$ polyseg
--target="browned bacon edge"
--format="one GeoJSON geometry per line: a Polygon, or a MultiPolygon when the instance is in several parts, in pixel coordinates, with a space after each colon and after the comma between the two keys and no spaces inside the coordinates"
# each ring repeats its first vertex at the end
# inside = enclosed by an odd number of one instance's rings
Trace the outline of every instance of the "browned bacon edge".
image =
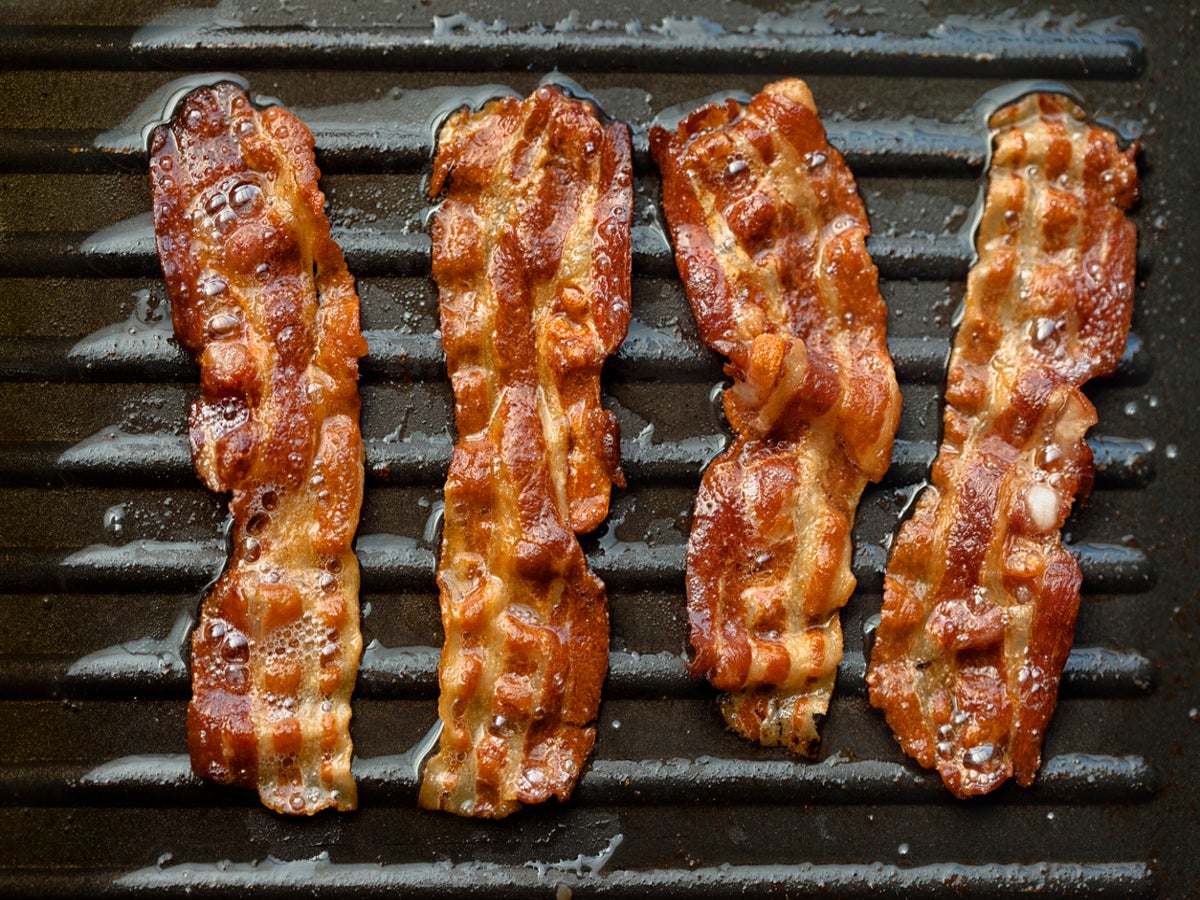
{"type": "Polygon", "coordinates": [[[744,108],[735,102],[700,107],[683,120],[675,133],[655,126],[649,140],[663,180],[663,202],[683,283],[704,341],[730,359],[725,369],[735,382],[724,394],[725,413],[737,436],[732,446],[707,468],[697,499],[687,559],[687,595],[694,659],[690,669],[726,692],[721,708],[730,727],[750,739],[808,754],[816,752],[818,720],[827,709],[843,647],[838,612],[853,591],[851,532],[859,499],[868,480],[880,480],[889,464],[901,403],[886,342],[886,309],[879,293],[877,271],[864,247],[869,225],[852,176],[841,155],[829,145],[809,89],[794,78],[769,85],[744,108]]]}
{"type": "Polygon", "coordinates": [[[282,813],[313,813],[325,807],[354,809],[357,793],[351,776],[350,699],[361,650],[358,616],[359,569],[351,545],[362,501],[363,451],[358,422],[357,360],[365,352],[354,285],[323,211],[311,133],[298,119],[279,107],[256,109],[237,85],[223,83],[193,91],[181,102],[170,125],[155,129],[150,148],[157,248],[169,292],[176,337],[200,362],[202,398],[190,410],[190,440],[195,469],[210,490],[231,492],[233,558],[205,600],[192,643],[193,696],[187,714],[193,771],[218,782],[256,788],[264,804],[282,813]]]}
{"type": "Polygon", "coordinates": [[[965,315],[954,344],[947,383],[944,437],[931,480],[897,538],[885,581],[885,600],[868,673],[871,704],[883,709],[904,750],[926,767],[936,767],[948,788],[961,798],[993,790],[1013,774],[1022,786],[1032,783],[1073,635],[1081,580],[1078,563],[1061,544],[1059,532],[1077,494],[1089,493],[1094,469],[1084,433],[1096,420],[1095,410],[1078,388],[1090,378],[1113,373],[1125,345],[1132,309],[1137,231],[1122,212],[1135,204],[1138,188],[1134,147],[1121,153],[1110,131],[1086,124],[1082,110],[1062,95],[1033,94],[995,113],[988,192],[976,242],[979,259],[969,274],[965,315]]]}
{"type": "Polygon", "coordinates": [[[601,124],[591,104],[543,86],[524,102],[510,97],[452,115],[439,134],[430,193],[444,195],[433,225],[433,273],[439,287],[442,337],[455,396],[458,434],[446,485],[443,540],[438,578],[446,638],[440,668],[441,749],[426,765],[420,796],[421,806],[481,817],[502,817],[529,803],[569,796],[593,743],[600,690],[607,666],[608,622],[604,585],[590,571],[575,535],[597,528],[606,515],[612,483],[621,484],[617,419],[600,405],[599,375],[603,362],[623,340],[629,323],[632,189],[630,139],[623,123],[601,124]]]}

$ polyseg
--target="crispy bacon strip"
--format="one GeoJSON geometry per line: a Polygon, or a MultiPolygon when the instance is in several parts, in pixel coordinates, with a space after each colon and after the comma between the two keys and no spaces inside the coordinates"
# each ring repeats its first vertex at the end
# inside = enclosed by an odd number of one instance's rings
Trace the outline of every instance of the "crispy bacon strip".
{"type": "Polygon", "coordinates": [[[439,287],[442,336],[455,397],[458,435],[446,485],[443,541],[438,578],[446,639],[440,667],[442,733],[439,753],[427,763],[420,795],[421,806],[481,817],[502,818],[526,803],[568,797],[591,747],[608,649],[608,620],[604,585],[590,571],[575,534],[595,529],[606,517],[611,484],[622,485],[617,418],[600,406],[599,375],[603,362],[622,342],[629,324],[632,190],[630,142],[624,124],[601,125],[591,105],[544,86],[524,102],[511,98],[494,101],[477,114],[463,109],[446,121],[439,136],[430,194],[445,193],[433,225],[433,273],[439,287]]]}
{"type": "Polygon", "coordinates": [[[961,798],[991,791],[1015,773],[1018,783],[1030,785],[1040,764],[1040,750],[1072,639],[1081,579],[1078,563],[1060,542],[1060,530],[1076,495],[1090,492],[1094,468],[1084,433],[1097,420],[1094,408],[1078,388],[1093,376],[1112,374],[1124,350],[1132,309],[1137,231],[1122,212],[1137,200],[1136,147],[1122,154],[1109,130],[1087,125],[1082,111],[1064,96],[1037,93],[997,112],[991,120],[994,142],[985,207],[976,240],[978,260],[969,274],[965,315],[955,341],[947,383],[944,438],[931,478],[897,540],[885,583],[885,599],[868,675],[871,704],[883,709],[904,750],[926,767],[936,767],[948,788],[961,798]]]}
{"type": "Polygon", "coordinates": [[[358,616],[359,569],[351,547],[363,495],[363,449],[359,430],[358,359],[365,351],[354,284],[325,217],[310,131],[281,107],[256,109],[238,86],[224,83],[188,94],[170,125],[155,130],[150,148],[156,241],[170,296],[176,338],[200,363],[202,397],[190,410],[190,440],[195,469],[213,491],[231,491],[233,558],[205,601],[192,643],[193,697],[187,714],[193,771],[219,782],[257,788],[264,804],[280,812],[311,814],[325,807],[354,809],[357,794],[351,774],[350,699],[361,650],[358,616]]]}
{"type": "Polygon", "coordinates": [[[694,658],[690,670],[726,692],[721,709],[730,727],[749,739],[812,755],[818,742],[817,721],[827,710],[843,647],[838,612],[852,593],[851,536],[857,505],[867,480],[880,480],[889,465],[901,402],[886,341],[886,310],[878,289],[877,271],[864,247],[869,225],[852,176],[839,153],[829,146],[807,86],[795,79],[769,85],[743,109],[735,102],[701,107],[683,120],[675,134],[656,126],[650,134],[651,150],[662,172],[664,209],[673,237],[679,271],[704,341],[731,360],[725,369],[735,382],[723,395],[727,419],[737,433],[736,441],[706,470],[697,499],[687,559],[687,595],[694,658]]]}

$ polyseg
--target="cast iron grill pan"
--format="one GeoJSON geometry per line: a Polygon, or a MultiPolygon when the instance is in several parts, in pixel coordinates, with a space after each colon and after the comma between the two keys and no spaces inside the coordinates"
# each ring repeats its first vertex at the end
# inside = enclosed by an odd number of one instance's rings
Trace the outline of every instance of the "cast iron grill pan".
{"type": "MultiPolygon", "coordinates": [[[[1138,738],[1156,707],[1161,647],[1130,639],[1129,623],[1160,591],[1163,520],[1149,504],[1163,460],[1152,420],[1136,415],[1163,372],[1150,347],[1166,326],[1138,314],[1118,376],[1088,389],[1101,414],[1089,438],[1098,466],[1096,495],[1065,529],[1084,572],[1083,610],[1037,784],[963,804],[901,753],[865,695],[864,633],[879,606],[889,539],[936,453],[943,373],[972,250],[966,223],[982,180],[988,140],[971,105],[988,90],[1011,79],[1062,79],[1114,122],[1147,91],[1142,37],[1123,24],[1010,17],[989,32],[953,19],[933,30],[764,28],[669,16],[650,28],[575,19],[557,31],[444,16],[431,26],[364,28],[344,10],[327,24],[76,25],[30,20],[0,34],[9,98],[0,109],[0,165],[9,199],[0,222],[0,435],[0,599],[8,608],[0,638],[0,704],[9,732],[0,742],[1,894],[281,895],[307,887],[332,894],[430,896],[1011,896],[1035,890],[1061,897],[1151,896],[1187,871],[1160,872],[1148,822],[1164,789],[1165,748],[1138,738]],[[437,332],[424,192],[437,105],[486,97],[488,81],[525,93],[556,66],[635,130],[634,326],[605,373],[606,402],[621,418],[627,490],[615,496],[609,524],[584,540],[591,564],[608,585],[614,638],[595,752],[570,803],[525,810],[502,823],[477,823],[414,809],[424,737],[436,718],[439,625],[434,574],[440,493],[452,446],[452,403],[437,332]],[[223,563],[222,502],[196,483],[183,430],[198,371],[174,342],[154,248],[141,114],[180,76],[197,83],[237,71],[257,94],[276,95],[312,128],[335,232],[359,285],[369,352],[362,365],[368,492],[356,547],[362,564],[365,641],[353,719],[360,812],[296,822],[262,810],[252,793],[216,787],[192,777],[186,755],[187,647],[202,591],[223,563]],[[711,689],[686,677],[683,553],[698,476],[728,435],[713,402],[721,362],[698,341],[664,234],[644,131],[662,108],[729,88],[752,91],[782,73],[808,77],[836,144],[857,174],[875,232],[869,243],[892,314],[889,339],[906,402],[893,464],[883,484],[867,490],[855,534],[856,593],[842,614],[847,646],[818,761],[800,761],[725,733],[711,689]],[[16,102],[41,84],[50,102],[81,96],[84,114],[31,115],[16,102]],[[902,105],[910,78],[937,96],[902,105]]],[[[1149,281],[1156,248],[1141,222],[1140,277],[1149,281]]]]}

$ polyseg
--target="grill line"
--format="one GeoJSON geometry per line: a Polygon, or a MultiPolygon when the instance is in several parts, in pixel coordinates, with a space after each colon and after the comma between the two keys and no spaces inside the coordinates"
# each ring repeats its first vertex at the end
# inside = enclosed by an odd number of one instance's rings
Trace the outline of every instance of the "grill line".
{"type": "MultiPolygon", "coordinates": [[[[181,698],[189,696],[190,678],[180,643],[168,639],[144,642],[142,649],[119,645],[78,659],[59,657],[0,657],[0,692],[9,699],[25,699],[71,697],[117,700],[148,697],[181,698]]],[[[1063,675],[1062,695],[1077,698],[1130,698],[1146,695],[1157,682],[1153,664],[1140,652],[1096,647],[1077,647],[1072,650],[1063,675]]],[[[439,648],[416,646],[386,648],[374,642],[365,649],[358,672],[355,696],[382,699],[428,699],[436,696],[439,648]]],[[[707,697],[713,694],[703,683],[687,677],[685,656],[667,651],[652,653],[610,652],[605,698],[707,697]]],[[[847,651],[838,669],[837,696],[865,697],[865,659],[858,651],[847,651]]]]}
{"type": "MultiPolygon", "coordinates": [[[[581,777],[574,796],[576,802],[593,805],[728,803],[919,803],[945,800],[940,781],[906,763],[875,760],[851,760],[835,755],[817,763],[776,760],[719,759],[711,757],[644,760],[594,759],[581,777]]],[[[183,753],[124,756],[91,769],[61,762],[0,767],[0,804],[17,805],[36,799],[39,805],[114,804],[197,805],[249,803],[253,794],[229,791],[202,781],[191,773],[189,757],[183,753]]],[[[1141,757],[1069,753],[1047,758],[1032,789],[1007,792],[1010,802],[1068,802],[1084,804],[1146,799],[1158,787],[1153,768],[1141,757]]],[[[416,793],[418,764],[409,753],[396,756],[356,759],[353,769],[364,802],[411,804],[416,793]]]]}
{"type": "Polygon", "coordinates": [[[1140,862],[1002,864],[937,863],[904,868],[876,863],[855,866],[840,864],[723,865],[717,868],[659,870],[617,869],[596,878],[598,873],[573,862],[549,865],[532,861],[519,865],[444,862],[405,864],[331,863],[325,854],[311,860],[234,863],[227,860],[148,866],[133,872],[48,872],[36,869],[0,874],[0,895],[18,897],[33,895],[76,898],[103,888],[104,897],[141,897],[151,890],[159,897],[188,897],[194,890],[213,897],[243,897],[248,890],[271,896],[286,896],[299,884],[312,885],[327,897],[385,897],[402,890],[405,897],[458,899],[487,884],[487,896],[499,900],[549,894],[563,887],[577,897],[621,897],[700,896],[714,898],[813,896],[824,892],[851,900],[895,900],[956,895],[959,891],[1001,900],[1023,897],[1034,891],[1065,897],[1124,898],[1131,900],[1156,896],[1157,881],[1150,867],[1140,862]]]}
{"type": "MultiPolygon", "coordinates": [[[[11,564],[0,576],[0,589],[15,592],[51,589],[86,591],[122,590],[128,592],[194,591],[205,586],[224,561],[224,550],[218,542],[140,540],[117,546],[96,544],[79,550],[62,559],[61,551],[12,548],[7,554],[11,564]]],[[[686,545],[604,540],[585,542],[589,564],[610,587],[681,588],[686,545]]],[[[364,591],[434,590],[434,552],[404,535],[368,534],[358,536],[355,546],[362,566],[364,591]]],[[[1090,593],[1135,593],[1147,591],[1154,585],[1157,575],[1153,561],[1139,548],[1117,544],[1089,542],[1069,546],[1083,570],[1083,591],[1090,593]]],[[[861,592],[880,590],[886,551],[878,545],[858,543],[852,567],[861,592]]]]}
{"type": "Polygon", "coordinates": [[[485,31],[481,29],[380,27],[364,30],[343,27],[309,28],[224,26],[148,26],[140,29],[100,26],[8,26],[0,35],[0,59],[6,69],[235,69],[292,68],[436,71],[552,70],[564,65],[575,71],[728,72],[839,74],[851,70],[862,75],[1111,78],[1135,78],[1144,67],[1143,48],[1135,33],[1038,32],[991,31],[985,35],[961,29],[941,29],[925,36],[890,33],[773,34],[729,32],[703,20],[675,20],[654,31],[655,26],[593,31],[485,31]]]}
{"type": "MultiPolygon", "coordinates": [[[[52,338],[0,337],[0,377],[13,381],[198,381],[198,369],[173,340],[170,330],[130,320],[106,327],[80,340],[52,338]]],[[[653,328],[634,320],[625,343],[606,366],[606,374],[629,380],[656,379],[670,382],[722,379],[721,360],[699,342],[695,335],[653,328]]],[[[361,363],[364,384],[404,378],[445,380],[445,364],[439,336],[378,329],[364,331],[370,350],[361,363]]],[[[893,337],[887,342],[901,383],[941,384],[951,343],[942,337],[893,337]]],[[[1153,364],[1139,336],[1131,333],[1116,376],[1107,383],[1136,384],[1146,381],[1153,364]]]]}
{"type": "MultiPolygon", "coordinates": [[[[831,120],[828,125],[829,139],[858,173],[887,175],[908,172],[931,175],[972,176],[980,171],[987,149],[985,137],[976,130],[930,121],[882,120],[831,120]]],[[[364,115],[363,121],[351,122],[322,109],[296,111],[315,135],[317,162],[323,174],[395,173],[399,170],[420,171],[428,166],[432,157],[431,126],[396,101],[395,117],[364,115]]],[[[143,172],[149,163],[141,132],[115,133],[57,129],[0,129],[0,173],[107,173],[116,171],[143,172]]],[[[635,173],[641,177],[653,173],[646,134],[647,124],[631,123],[635,173]]]]}
{"type": "MultiPolygon", "coordinates": [[[[5,236],[6,252],[0,262],[0,276],[46,276],[157,277],[160,273],[150,213],[145,213],[91,234],[40,232],[10,232],[5,236]]],[[[899,236],[874,236],[868,239],[868,248],[883,277],[958,280],[965,278],[972,253],[969,245],[954,235],[915,234],[899,236]]],[[[374,228],[333,228],[333,237],[343,249],[352,272],[358,278],[377,275],[421,276],[429,274],[431,239],[424,232],[390,231],[374,228]]],[[[635,276],[674,276],[676,264],[663,232],[651,226],[633,226],[633,267],[635,276]]]]}
{"type": "MultiPolygon", "coordinates": [[[[58,478],[73,484],[134,485],[157,484],[193,485],[195,478],[186,436],[168,433],[131,434],[112,426],[72,446],[47,442],[0,449],[0,472],[16,483],[35,484],[58,478]]],[[[444,481],[452,447],[450,434],[415,434],[396,440],[366,440],[367,479],[374,484],[434,485],[444,481]]],[[[656,443],[626,438],[621,445],[622,469],[633,482],[697,483],[704,465],[725,446],[725,435],[713,434],[656,443]]],[[[1088,439],[1097,465],[1097,486],[1108,488],[1137,488],[1148,484],[1155,474],[1155,449],[1153,441],[1095,434],[1088,439]]],[[[935,441],[898,440],[884,485],[912,485],[926,477],[937,450],[935,441]]]]}
{"type": "MultiPolygon", "coordinates": [[[[276,897],[294,892],[296,884],[311,885],[328,897],[393,897],[398,890],[407,897],[446,898],[469,896],[486,883],[488,896],[497,900],[518,900],[566,888],[576,897],[656,898],[663,896],[701,896],[710,898],[777,897],[829,895],[854,900],[896,900],[964,894],[1006,900],[1023,897],[1034,891],[1060,897],[1119,898],[1134,900],[1156,896],[1157,881],[1151,868],[1143,862],[1125,861],[1096,863],[1050,862],[1031,864],[977,864],[940,863],[901,868],[880,863],[857,865],[833,864],[742,865],[692,869],[616,869],[597,876],[532,862],[521,865],[446,862],[407,864],[331,863],[324,854],[315,860],[249,862],[188,862],[165,866],[149,866],[130,873],[103,872],[104,896],[140,896],[187,897],[194,890],[213,897],[242,897],[251,890],[276,897]]],[[[32,870],[0,874],[0,894],[25,897],[33,893],[72,898],[96,889],[95,875],[32,870]]]]}

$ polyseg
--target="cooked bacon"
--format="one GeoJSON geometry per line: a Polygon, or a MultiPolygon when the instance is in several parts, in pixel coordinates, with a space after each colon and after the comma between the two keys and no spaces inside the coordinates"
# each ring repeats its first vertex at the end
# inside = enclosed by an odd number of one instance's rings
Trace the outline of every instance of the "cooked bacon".
{"type": "Polygon", "coordinates": [[[701,107],[683,120],[675,134],[657,126],[650,134],[651,150],[662,172],[664,208],[674,242],[678,267],[703,340],[730,360],[725,369],[735,382],[724,394],[725,415],[738,436],[732,445],[708,467],[699,490],[687,558],[687,595],[694,658],[690,670],[725,692],[722,710],[730,727],[749,739],[812,755],[818,739],[817,721],[827,710],[843,646],[838,611],[853,592],[851,532],[859,499],[868,480],[878,481],[889,466],[901,400],[886,343],[886,309],[878,289],[877,271],[865,249],[868,222],[849,168],[828,142],[807,86],[795,78],[769,85],[744,108],[735,102],[701,107]]]}
{"type": "Polygon", "coordinates": [[[430,192],[444,195],[433,225],[433,273],[439,287],[442,337],[455,396],[458,437],[446,484],[444,530],[438,579],[446,639],[440,669],[441,750],[426,764],[420,805],[467,815],[497,818],[553,795],[566,800],[590,751],[608,652],[608,620],[604,585],[590,571],[575,534],[595,529],[606,516],[611,485],[621,485],[618,421],[600,405],[599,376],[604,361],[622,342],[629,324],[632,190],[630,142],[624,124],[601,125],[591,104],[544,86],[523,102],[510,97],[452,115],[440,131],[430,192]]]}
{"type": "Polygon", "coordinates": [[[1084,433],[1097,420],[1094,408],[1078,388],[1091,377],[1113,373],[1125,347],[1132,308],[1137,231],[1122,212],[1136,201],[1138,182],[1133,149],[1122,153],[1110,131],[1086,124],[1083,112],[1063,95],[1033,94],[995,113],[988,193],[976,241],[978,260],[969,274],[965,313],[954,344],[947,382],[944,438],[931,479],[898,537],[885,582],[885,598],[868,674],[871,704],[883,709],[904,750],[926,767],[936,767],[950,791],[961,797],[990,792],[1013,774],[1022,786],[1032,783],[1073,634],[1081,580],[1078,563],[1060,542],[1060,530],[1076,495],[1090,492],[1094,468],[1084,433]]]}
{"type": "Polygon", "coordinates": [[[358,298],[340,250],[330,237],[309,129],[279,106],[257,110],[238,86],[225,83],[191,92],[181,103],[170,126],[156,128],[150,148],[157,248],[170,296],[176,338],[200,362],[202,398],[190,410],[190,440],[195,469],[210,490],[231,492],[233,558],[205,600],[192,643],[193,697],[187,714],[193,771],[219,782],[256,788],[264,804],[282,813],[313,813],[325,807],[354,809],[357,794],[351,774],[350,699],[361,650],[358,609],[359,569],[351,547],[363,495],[363,451],[358,422],[357,360],[367,350],[359,329],[358,298]]]}

